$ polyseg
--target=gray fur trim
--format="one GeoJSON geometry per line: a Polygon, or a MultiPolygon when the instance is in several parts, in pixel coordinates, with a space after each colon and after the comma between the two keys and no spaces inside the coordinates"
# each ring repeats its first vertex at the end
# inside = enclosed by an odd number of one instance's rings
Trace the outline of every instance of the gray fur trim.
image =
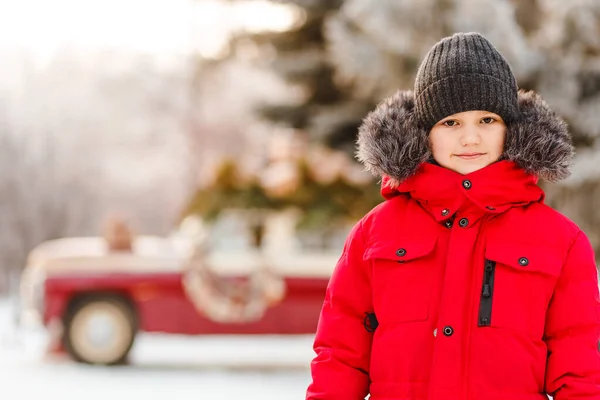
{"type": "Polygon", "coordinates": [[[556,182],[566,178],[570,175],[570,170],[573,162],[574,150],[566,122],[555,113],[539,95],[532,91],[527,92],[519,91],[518,99],[520,119],[514,123],[508,126],[504,151],[502,158],[516,162],[520,167],[544,180],[551,182],[556,182]]]}
{"type": "Polygon", "coordinates": [[[389,176],[391,185],[396,186],[414,173],[420,164],[428,160],[431,156],[428,144],[428,131],[419,127],[414,110],[414,96],[412,91],[398,91],[396,94],[386,99],[367,115],[359,129],[357,157],[374,176],[389,176]]]}
{"type": "MultiPolygon", "coordinates": [[[[367,170],[377,177],[388,176],[395,187],[416,172],[420,164],[432,158],[428,142],[428,132],[417,124],[414,112],[414,96],[412,91],[400,91],[386,99],[367,115],[359,129],[356,158],[364,164],[367,170]]],[[[564,120],[555,114],[540,96],[533,92],[518,91],[519,118],[507,127],[506,142],[502,158],[513,161],[522,168],[544,180],[556,182],[569,176],[574,152],[567,126],[564,120]]]]}

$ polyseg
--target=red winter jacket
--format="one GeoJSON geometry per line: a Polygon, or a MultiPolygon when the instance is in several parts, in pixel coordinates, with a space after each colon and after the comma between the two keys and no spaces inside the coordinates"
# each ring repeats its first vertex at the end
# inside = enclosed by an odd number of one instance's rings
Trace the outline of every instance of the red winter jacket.
{"type": "MultiPolygon", "coordinates": [[[[314,345],[316,356],[311,365],[313,379],[305,397],[310,400],[358,400],[370,393],[372,400],[543,400],[550,394],[557,400],[600,399],[600,357],[598,349],[600,334],[600,306],[597,275],[593,250],[585,234],[572,222],[544,203],[544,193],[536,184],[542,170],[533,162],[533,174],[525,171],[522,160],[508,156],[503,160],[466,176],[427,162],[419,162],[407,176],[398,174],[384,178],[382,192],[386,200],[361,220],[351,232],[330,282],[322,310],[314,345]]],[[[370,138],[371,154],[361,154],[362,160],[375,153],[376,139],[370,138]]],[[[507,144],[511,140],[514,130],[507,133],[507,144]]]]}

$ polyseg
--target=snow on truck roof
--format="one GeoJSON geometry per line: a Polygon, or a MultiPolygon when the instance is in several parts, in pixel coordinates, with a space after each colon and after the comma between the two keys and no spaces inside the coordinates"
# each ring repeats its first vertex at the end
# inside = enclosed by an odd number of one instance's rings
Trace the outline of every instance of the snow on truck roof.
{"type": "MultiPolygon", "coordinates": [[[[103,237],[74,237],[52,240],[42,243],[31,251],[28,258],[27,268],[41,270],[48,274],[92,272],[158,272],[181,271],[186,267],[192,250],[192,241],[179,237],[138,236],[132,241],[132,251],[110,251],[103,237]]],[[[268,259],[275,261],[269,262],[274,271],[286,275],[311,277],[312,276],[326,277],[330,275],[340,255],[336,252],[326,252],[328,253],[274,254],[268,259]]],[[[208,256],[207,261],[210,266],[217,271],[226,274],[250,273],[266,260],[257,252],[217,252],[208,256]]]]}
{"type": "MultiPolygon", "coordinates": [[[[109,255],[116,252],[110,251],[106,242],[103,237],[70,237],[47,241],[41,244],[32,250],[28,259],[34,261],[42,258],[47,259],[78,257],[101,257],[109,255]]],[[[155,236],[136,236],[132,241],[132,254],[144,257],[180,257],[189,250],[191,243],[179,238],[166,238],[155,236]]]]}
{"type": "Polygon", "coordinates": [[[103,237],[74,237],[64,238],[47,241],[37,246],[31,251],[27,260],[27,268],[41,269],[46,272],[94,271],[113,272],[143,272],[180,270],[187,259],[191,248],[191,243],[179,238],[165,238],[154,236],[137,236],[132,242],[132,251],[111,251],[103,237]]]}

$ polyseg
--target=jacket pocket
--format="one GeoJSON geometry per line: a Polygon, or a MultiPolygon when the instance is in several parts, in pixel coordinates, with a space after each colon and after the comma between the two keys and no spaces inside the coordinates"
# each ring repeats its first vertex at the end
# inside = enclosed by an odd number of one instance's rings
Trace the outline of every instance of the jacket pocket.
{"type": "Polygon", "coordinates": [[[482,263],[483,273],[480,296],[478,319],[478,327],[490,326],[520,330],[541,338],[543,334],[546,312],[562,267],[562,260],[557,251],[548,246],[506,242],[491,242],[486,244],[485,259],[482,263]]]}
{"type": "Polygon", "coordinates": [[[406,239],[376,243],[367,250],[364,258],[371,261],[373,270],[373,299],[375,312],[380,323],[393,323],[423,321],[428,319],[432,291],[435,266],[435,250],[437,238],[433,237],[426,240],[406,239]]]}

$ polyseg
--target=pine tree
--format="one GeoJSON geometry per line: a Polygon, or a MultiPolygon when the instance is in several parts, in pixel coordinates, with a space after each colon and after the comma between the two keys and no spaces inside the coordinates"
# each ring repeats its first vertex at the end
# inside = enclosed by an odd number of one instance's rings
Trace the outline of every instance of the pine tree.
{"type": "Polygon", "coordinates": [[[324,25],[331,13],[336,13],[344,0],[293,0],[280,3],[293,4],[302,10],[303,22],[289,31],[272,33],[244,34],[235,38],[232,47],[249,40],[263,49],[275,49],[275,58],[265,66],[291,85],[297,88],[303,93],[302,98],[298,103],[289,105],[273,104],[264,104],[257,111],[261,116],[273,122],[306,132],[316,142],[337,149],[343,149],[349,154],[353,154],[356,131],[364,115],[373,104],[355,98],[351,91],[335,82],[334,76],[335,71],[329,60],[324,25]]]}

